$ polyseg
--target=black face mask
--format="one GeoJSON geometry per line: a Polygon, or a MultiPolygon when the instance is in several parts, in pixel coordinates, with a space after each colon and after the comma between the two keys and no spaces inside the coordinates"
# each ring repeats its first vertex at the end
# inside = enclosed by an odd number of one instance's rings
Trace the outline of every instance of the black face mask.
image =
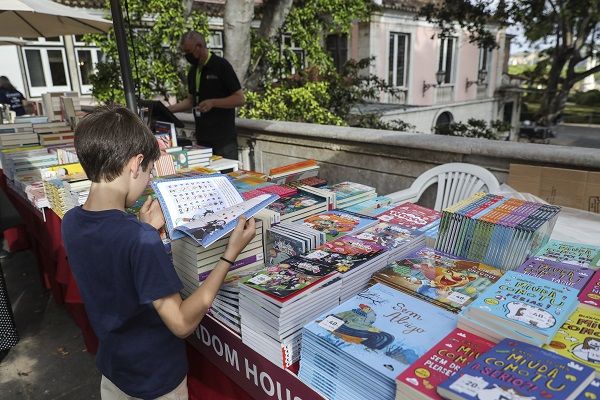
{"type": "Polygon", "coordinates": [[[184,57],[189,63],[193,65],[197,65],[198,63],[198,59],[192,54],[194,53],[185,53],[184,57]]]}

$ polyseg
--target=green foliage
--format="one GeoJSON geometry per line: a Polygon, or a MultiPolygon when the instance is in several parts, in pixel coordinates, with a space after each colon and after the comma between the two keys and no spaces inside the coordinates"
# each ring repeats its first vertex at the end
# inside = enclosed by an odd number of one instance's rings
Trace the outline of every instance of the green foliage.
{"type": "Polygon", "coordinates": [[[435,133],[443,135],[476,138],[483,138],[497,140],[501,134],[510,131],[511,125],[503,121],[497,120],[491,122],[489,126],[485,120],[470,118],[466,124],[462,122],[453,122],[446,126],[438,127],[435,128],[435,133]]]}
{"type": "MultiPolygon", "coordinates": [[[[169,94],[175,94],[181,97],[186,95],[185,79],[187,67],[182,61],[182,56],[179,46],[181,35],[192,28],[204,34],[208,33],[207,17],[193,11],[189,17],[185,17],[185,11],[181,0],[128,0],[129,18],[131,29],[127,31],[128,43],[133,78],[138,92],[145,98],[160,96],[166,99],[169,94]]],[[[123,87],[119,70],[119,59],[113,31],[106,35],[85,35],[86,42],[96,44],[106,56],[106,61],[97,65],[98,72],[91,78],[93,86],[93,94],[100,102],[116,102],[124,105],[123,87]]],[[[105,9],[110,10],[110,3],[106,1],[105,9]]],[[[126,10],[123,10],[124,18],[127,24],[126,10]]]]}
{"type": "Polygon", "coordinates": [[[579,91],[574,93],[572,97],[573,102],[578,105],[589,106],[600,106],[600,90],[595,89],[584,92],[579,91]]]}

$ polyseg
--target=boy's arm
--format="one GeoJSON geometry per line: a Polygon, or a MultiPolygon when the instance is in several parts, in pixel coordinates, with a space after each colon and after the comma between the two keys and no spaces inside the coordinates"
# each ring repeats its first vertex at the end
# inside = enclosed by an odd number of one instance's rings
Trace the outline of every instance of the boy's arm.
{"type": "MultiPolygon", "coordinates": [[[[185,300],[177,293],[153,301],[154,307],[165,324],[173,334],[181,338],[189,336],[195,329],[212,304],[229,270],[230,263],[220,260],[207,278],[193,294],[185,300]]],[[[231,235],[229,243],[223,257],[233,262],[255,235],[255,222],[253,218],[247,221],[241,216],[238,224],[231,235]]]]}

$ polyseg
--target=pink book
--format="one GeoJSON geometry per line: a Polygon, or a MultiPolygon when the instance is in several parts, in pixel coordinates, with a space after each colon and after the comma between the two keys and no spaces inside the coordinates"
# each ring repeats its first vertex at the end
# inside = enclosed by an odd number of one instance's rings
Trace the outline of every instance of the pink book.
{"type": "Polygon", "coordinates": [[[496,345],[494,343],[466,331],[456,328],[398,376],[396,380],[398,387],[398,392],[404,392],[409,391],[416,392],[414,397],[437,399],[443,399],[436,392],[437,386],[484,353],[496,345]]]}
{"type": "Polygon", "coordinates": [[[271,186],[265,187],[258,189],[261,191],[265,193],[274,194],[278,195],[282,197],[285,197],[293,195],[297,193],[297,189],[285,186],[275,185],[271,186]]]}
{"type": "Polygon", "coordinates": [[[579,301],[583,304],[585,304],[600,308],[600,271],[596,271],[592,277],[585,286],[582,290],[579,295],[579,301]]]}

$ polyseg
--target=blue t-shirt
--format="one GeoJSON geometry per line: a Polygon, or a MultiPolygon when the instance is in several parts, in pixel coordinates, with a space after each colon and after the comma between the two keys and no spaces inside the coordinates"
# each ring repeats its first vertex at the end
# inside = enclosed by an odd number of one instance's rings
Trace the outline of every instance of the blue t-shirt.
{"type": "Polygon", "coordinates": [[[89,211],[78,206],[66,213],[62,225],[62,235],[71,268],[81,293],[90,322],[99,340],[99,347],[95,362],[101,373],[128,395],[145,399],[153,399],[174,390],[186,376],[188,368],[184,341],[175,336],[166,326],[152,305],[152,301],[175,293],[182,289],[182,285],[166,252],[156,229],[119,210],[89,211]]]}

